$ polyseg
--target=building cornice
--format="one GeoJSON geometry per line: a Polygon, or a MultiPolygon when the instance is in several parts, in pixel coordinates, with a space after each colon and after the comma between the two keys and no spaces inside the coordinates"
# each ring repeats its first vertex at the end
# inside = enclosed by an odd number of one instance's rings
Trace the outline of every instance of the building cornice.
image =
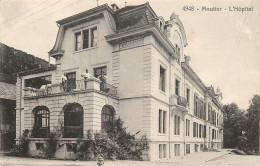
{"type": "Polygon", "coordinates": [[[187,72],[187,75],[188,73],[190,77],[201,87],[204,92],[206,92],[207,88],[206,87],[199,77],[191,67],[184,62],[183,63],[182,61],[181,66],[183,69],[183,70],[187,72]]]}
{"type": "MultiPolygon", "coordinates": [[[[120,16],[126,15],[130,13],[134,13],[139,10],[142,9],[148,9],[150,13],[151,13],[153,17],[158,17],[156,13],[154,11],[149,4],[149,2],[146,3],[138,6],[136,6],[132,9],[121,12],[121,10],[124,10],[124,8],[118,9],[120,10],[115,11],[115,14],[118,14],[120,16]]],[[[126,8],[129,6],[124,7],[126,8]]]]}
{"type": "Polygon", "coordinates": [[[60,25],[69,23],[74,21],[85,17],[98,12],[102,12],[102,11],[106,10],[112,14],[114,14],[114,11],[107,5],[109,4],[106,4],[99,6],[83,12],[77,14],[63,19],[56,22],[56,23],[60,25]]]}
{"type": "Polygon", "coordinates": [[[118,32],[110,35],[105,36],[106,39],[108,43],[113,44],[121,42],[122,40],[126,40],[126,39],[142,35],[148,35],[150,34],[154,36],[161,44],[167,51],[170,54],[175,58],[179,58],[177,56],[177,54],[175,54],[175,48],[169,40],[155,24],[149,24],[147,25],[133,29],[132,29],[125,31],[118,32]]]}
{"type": "Polygon", "coordinates": [[[216,100],[215,96],[213,96],[205,85],[201,80],[199,77],[191,67],[184,62],[182,62],[181,65],[184,71],[188,72],[187,73],[197,84],[198,85],[203,89],[204,93],[208,94],[212,99],[212,102],[215,104],[222,110],[221,107],[222,109],[222,105],[216,100]]]}

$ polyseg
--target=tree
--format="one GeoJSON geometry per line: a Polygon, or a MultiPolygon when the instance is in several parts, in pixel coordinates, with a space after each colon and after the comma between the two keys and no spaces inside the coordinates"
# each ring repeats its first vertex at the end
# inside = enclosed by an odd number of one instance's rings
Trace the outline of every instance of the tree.
{"type": "Polygon", "coordinates": [[[224,114],[224,147],[227,148],[234,148],[238,147],[241,141],[241,139],[243,135],[242,133],[244,129],[245,123],[245,114],[243,110],[239,109],[239,108],[236,103],[232,103],[223,106],[224,114]]]}
{"type": "Polygon", "coordinates": [[[259,151],[259,133],[258,135],[259,129],[259,123],[260,119],[259,115],[260,109],[260,95],[254,95],[252,99],[250,101],[250,105],[248,109],[247,109],[245,130],[246,142],[246,150],[252,151],[253,150],[259,151]]]}

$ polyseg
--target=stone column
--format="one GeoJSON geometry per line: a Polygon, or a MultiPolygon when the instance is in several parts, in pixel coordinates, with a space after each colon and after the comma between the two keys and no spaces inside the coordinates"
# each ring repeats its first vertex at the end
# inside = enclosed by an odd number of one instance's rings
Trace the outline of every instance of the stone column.
{"type": "Polygon", "coordinates": [[[56,64],[56,69],[54,73],[54,78],[52,80],[52,84],[59,84],[63,81],[62,80],[61,78],[63,77],[61,77],[63,73],[62,74],[61,68],[61,64],[56,64]]]}
{"type": "Polygon", "coordinates": [[[23,100],[22,91],[22,79],[19,77],[17,77],[16,88],[16,139],[19,139],[22,133],[21,128],[21,112],[23,108],[22,107],[23,100]]]}
{"type": "Polygon", "coordinates": [[[91,132],[93,132],[101,130],[101,119],[102,101],[102,95],[101,95],[95,91],[100,91],[100,85],[101,81],[99,79],[92,77],[90,78],[88,78],[85,80],[87,85],[86,90],[92,91],[93,92],[86,93],[86,98],[84,106],[84,122],[83,133],[85,137],[90,129],[91,132]]]}
{"type": "Polygon", "coordinates": [[[86,89],[89,90],[96,90],[100,91],[100,85],[101,81],[98,79],[94,77],[89,77],[91,78],[88,78],[85,80],[87,84],[87,85],[86,89]]]}

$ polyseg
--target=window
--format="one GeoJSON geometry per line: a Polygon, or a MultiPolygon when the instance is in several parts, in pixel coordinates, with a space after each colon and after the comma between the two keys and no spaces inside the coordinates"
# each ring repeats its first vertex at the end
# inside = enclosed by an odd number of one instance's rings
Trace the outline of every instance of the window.
{"type": "Polygon", "coordinates": [[[72,89],[76,89],[76,72],[72,72],[70,73],[66,73],[67,81],[67,91],[71,91],[72,89]]]}
{"type": "Polygon", "coordinates": [[[212,129],[212,139],[216,138],[215,137],[214,135],[215,133],[214,129],[212,129]]]}
{"type": "Polygon", "coordinates": [[[75,32],[75,51],[81,50],[81,32],[77,32],[76,34],[75,32]]]}
{"type": "Polygon", "coordinates": [[[199,135],[199,127],[198,123],[194,122],[193,123],[193,137],[198,137],[199,135]]]}
{"type": "Polygon", "coordinates": [[[196,137],[196,122],[193,122],[193,137],[196,137]]]}
{"type": "Polygon", "coordinates": [[[180,86],[179,88],[180,84],[180,81],[176,79],[175,82],[175,93],[178,97],[180,92],[180,86]]]}
{"type": "Polygon", "coordinates": [[[196,152],[198,152],[198,147],[199,145],[198,144],[194,144],[195,153],[196,152]]]}
{"type": "Polygon", "coordinates": [[[211,123],[212,119],[212,114],[211,116],[212,112],[212,107],[209,103],[208,105],[208,121],[210,121],[211,123]]]}
{"type": "Polygon", "coordinates": [[[199,138],[201,138],[202,134],[202,126],[203,125],[199,124],[199,138]]]}
{"type": "Polygon", "coordinates": [[[89,29],[87,29],[83,31],[83,49],[89,48],[89,29]]]}
{"type": "Polygon", "coordinates": [[[166,133],[166,111],[160,110],[159,111],[159,133],[166,133]]]}
{"type": "Polygon", "coordinates": [[[48,137],[50,132],[50,113],[47,107],[43,106],[39,106],[35,108],[33,112],[34,112],[34,122],[33,133],[32,133],[34,138],[41,138],[48,137]]]}
{"type": "Polygon", "coordinates": [[[64,106],[64,137],[67,138],[78,138],[78,137],[83,135],[83,108],[80,104],[76,103],[71,103],[64,106]]]}
{"type": "Polygon", "coordinates": [[[204,130],[203,134],[203,138],[206,138],[206,125],[204,125],[204,129],[203,132],[204,130]]]}
{"type": "Polygon", "coordinates": [[[198,111],[198,117],[197,115],[198,118],[203,119],[205,120],[206,116],[205,113],[204,109],[205,111],[204,107],[204,103],[202,99],[198,99],[198,109],[197,107],[198,111]]]}
{"type": "Polygon", "coordinates": [[[25,87],[30,87],[34,88],[39,89],[44,85],[51,84],[51,75],[47,75],[49,76],[34,77],[36,78],[25,79],[25,87]]]}
{"type": "Polygon", "coordinates": [[[108,106],[104,106],[102,109],[102,113],[101,120],[102,120],[101,123],[101,125],[103,129],[104,127],[107,123],[108,122],[113,121],[114,117],[114,113],[113,109],[108,106]]]}
{"type": "Polygon", "coordinates": [[[215,126],[216,124],[216,113],[213,109],[212,114],[212,122],[215,126]]]}
{"type": "Polygon", "coordinates": [[[97,27],[93,27],[95,28],[91,28],[91,47],[96,47],[97,45],[97,27]]]}
{"type": "Polygon", "coordinates": [[[38,150],[43,150],[44,148],[44,143],[35,143],[37,151],[38,150]]]}
{"type": "Polygon", "coordinates": [[[178,58],[176,59],[177,63],[180,63],[180,49],[178,45],[177,44],[175,45],[178,58]]]}
{"type": "Polygon", "coordinates": [[[200,151],[203,151],[204,147],[204,145],[202,144],[200,144],[200,151]]]}
{"type": "Polygon", "coordinates": [[[220,124],[219,123],[219,115],[217,114],[216,113],[217,121],[216,125],[220,124]]]}
{"type": "Polygon", "coordinates": [[[188,87],[186,90],[186,97],[188,106],[190,106],[190,89],[188,87]]]}
{"type": "Polygon", "coordinates": [[[196,123],[196,137],[198,137],[198,123],[196,123]]]}
{"type": "Polygon", "coordinates": [[[75,51],[80,51],[78,50],[85,49],[95,47],[98,45],[98,41],[97,26],[87,29],[85,29],[79,32],[76,32],[75,35],[75,51]]]}
{"type": "Polygon", "coordinates": [[[186,154],[190,154],[190,144],[186,144],[186,154]]]}
{"type": "Polygon", "coordinates": [[[66,148],[68,152],[74,152],[77,147],[77,144],[75,143],[66,143],[66,148]]]}
{"type": "Polygon", "coordinates": [[[174,134],[176,135],[180,135],[180,116],[176,115],[175,116],[175,121],[174,125],[175,123],[174,134]]]}
{"type": "Polygon", "coordinates": [[[160,76],[159,85],[159,89],[164,92],[165,92],[165,70],[161,65],[160,67],[160,76]]]}
{"type": "Polygon", "coordinates": [[[198,99],[197,95],[194,95],[194,116],[196,116],[197,118],[198,112],[198,99]]]}
{"type": "Polygon", "coordinates": [[[180,156],[180,144],[175,144],[175,156],[180,156]]]}
{"type": "Polygon", "coordinates": [[[98,78],[100,76],[103,74],[103,75],[107,75],[107,67],[105,66],[101,66],[103,67],[94,68],[94,77],[98,78]]]}
{"type": "Polygon", "coordinates": [[[159,157],[160,159],[163,158],[163,145],[161,144],[159,144],[159,157]]]}
{"type": "Polygon", "coordinates": [[[167,153],[165,152],[167,152],[166,148],[166,144],[159,144],[159,157],[160,159],[165,158],[167,158],[167,153]]]}
{"type": "Polygon", "coordinates": [[[190,120],[186,119],[186,136],[190,136],[190,120]]]}

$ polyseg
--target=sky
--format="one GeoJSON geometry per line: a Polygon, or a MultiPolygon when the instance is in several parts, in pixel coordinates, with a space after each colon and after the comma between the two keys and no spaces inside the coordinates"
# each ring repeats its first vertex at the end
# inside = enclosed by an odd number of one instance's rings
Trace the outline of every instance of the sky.
{"type": "MultiPolygon", "coordinates": [[[[249,100],[256,94],[260,94],[260,0],[163,0],[150,0],[149,3],[158,16],[162,16],[165,20],[169,20],[170,16],[173,12],[178,15],[183,24],[187,37],[188,45],[184,50],[185,54],[191,57],[190,65],[199,76],[206,86],[212,86],[218,88],[222,91],[223,95],[222,103],[225,104],[236,102],[241,109],[247,109],[249,105],[249,100]],[[229,11],[229,7],[253,7],[253,11],[229,11]],[[222,8],[222,11],[201,11],[202,7],[206,7],[210,8],[215,7],[222,8]],[[184,6],[194,7],[195,11],[187,10],[183,10],[184,6]]],[[[98,2],[95,0],[0,0],[0,42],[46,60],[48,60],[48,53],[54,45],[58,31],[58,27],[56,21],[92,8],[106,3],[110,5],[115,3],[120,7],[127,5],[139,5],[147,2],[147,0],[99,0],[98,2]]],[[[51,60],[52,64],[56,61],[51,60]]]]}

